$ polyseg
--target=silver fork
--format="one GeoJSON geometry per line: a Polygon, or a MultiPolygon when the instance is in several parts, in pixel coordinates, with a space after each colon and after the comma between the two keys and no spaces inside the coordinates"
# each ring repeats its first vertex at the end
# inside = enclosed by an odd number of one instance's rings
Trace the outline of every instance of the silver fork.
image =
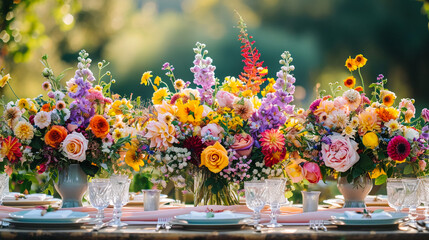
{"type": "Polygon", "coordinates": [[[172,227],[172,226],[171,222],[172,218],[165,218],[164,227],[168,232],[172,227]]]}
{"type": "Polygon", "coordinates": [[[316,220],[310,220],[309,223],[309,228],[312,230],[318,231],[318,227],[316,223],[316,220]]]}
{"type": "Polygon", "coordinates": [[[158,218],[158,219],[155,231],[159,231],[160,229],[164,227],[165,223],[165,222],[164,218],[158,218]]]}
{"type": "Polygon", "coordinates": [[[317,220],[317,224],[318,228],[322,229],[325,233],[327,230],[326,226],[324,224],[324,220],[317,220]]]}

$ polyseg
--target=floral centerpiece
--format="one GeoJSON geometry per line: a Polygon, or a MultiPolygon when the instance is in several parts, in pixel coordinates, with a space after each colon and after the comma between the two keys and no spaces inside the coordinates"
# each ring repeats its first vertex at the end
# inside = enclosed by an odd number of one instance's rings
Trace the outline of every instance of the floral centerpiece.
{"type": "MultiPolygon", "coordinates": [[[[293,99],[295,78],[289,73],[295,68],[290,64],[293,60],[288,52],[282,53],[281,69],[277,74],[277,79],[265,78],[269,71],[260,60],[260,54],[254,46],[254,42],[247,32],[246,26],[241,18],[239,40],[243,45],[241,50],[245,65],[243,71],[238,78],[227,76],[222,83],[215,75],[215,68],[206,48],[206,44],[196,43],[194,66],[189,69],[194,75],[193,83],[196,87],[191,87],[191,82],[175,78],[174,67],[169,63],[165,63],[162,68],[171,82],[171,86],[157,75],[154,79],[151,71],[143,73],[141,84],[151,85],[155,91],[152,98],[153,112],[142,133],[147,142],[138,145],[141,154],[150,156],[154,164],[158,164],[165,179],[173,181],[178,188],[187,188],[195,193],[195,204],[218,204],[229,205],[238,203],[236,192],[232,187],[232,183],[239,184],[249,180],[259,180],[283,175],[282,163],[286,158],[285,139],[279,131],[294,110],[294,106],[289,104],[293,99]]],[[[167,183],[162,180],[161,186],[167,183]]]]}
{"type": "MultiPolygon", "coordinates": [[[[4,112],[0,122],[1,126],[1,155],[0,170],[5,169],[9,174],[14,170],[18,169],[37,172],[38,174],[49,172],[48,182],[51,188],[58,176],[58,172],[74,164],[79,164],[85,174],[92,176],[103,171],[111,173],[114,171],[116,160],[120,158],[119,152],[125,144],[129,142],[135,131],[129,128],[124,120],[132,106],[129,99],[120,99],[111,93],[111,86],[115,81],[109,72],[101,74],[104,68],[108,65],[105,61],[98,63],[99,77],[95,77],[90,69],[91,60],[83,49],[79,55],[77,69],[73,78],[66,82],[65,87],[61,83],[61,79],[65,76],[65,72],[55,76],[52,69],[49,65],[46,56],[41,59],[45,67],[42,74],[46,80],[42,85],[43,90],[47,92],[46,96],[41,94],[35,98],[19,98],[15,101],[2,102],[4,112]],[[108,81],[101,80],[105,77],[109,77],[108,81]]],[[[2,79],[2,88],[8,82],[2,79]]]]}
{"type": "Polygon", "coordinates": [[[424,108],[420,117],[415,118],[416,110],[413,99],[403,99],[395,106],[396,95],[386,88],[387,79],[382,75],[377,76],[377,81],[368,87],[373,90],[370,96],[366,97],[362,76],[360,70],[365,66],[367,59],[359,53],[354,59],[350,57],[346,60],[346,66],[352,75],[344,80],[345,92],[340,85],[331,84],[331,95],[322,95],[312,103],[305,113],[305,121],[301,121],[301,135],[297,137],[299,144],[295,149],[300,155],[304,172],[309,169],[312,177],[306,179],[313,183],[330,176],[338,176],[345,179],[349,182],[353,182],[359,177],[368,175],[375,179],[375,184],[383,184],[387,178],[405,175],[423,175],[427,170],[426,166],[428,149],[428,110],[424,108]],[[356,86],[356,79],[352,74],[357,71],[362,82],[361,86],[356,86]]]}

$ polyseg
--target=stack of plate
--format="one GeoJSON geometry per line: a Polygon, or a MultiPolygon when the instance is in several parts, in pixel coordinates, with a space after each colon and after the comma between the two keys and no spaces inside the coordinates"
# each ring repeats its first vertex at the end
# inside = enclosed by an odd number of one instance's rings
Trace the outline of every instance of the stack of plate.
{"type": "Polygon", "coordinates": [[[397,228],[399,223],[403,222],[403,220],[409,215],[406,213],[389,212],[389,213],[380,217],[375,218],[360,218],[352,217],[345,213],[336,214],[331,217],[331,223],[339,227],[344,228],[354,228],[364,230],[372,229],[377,228],[397,228]]]}
{"type": "Polygon", "coordinates": [[[42,216],[42,210],[26,210],[24,211],[15,212],[9,214],[9,218],[3,219],[4,222],[7,222],[11,225],[16,228],[35,229],[62,229],[79,228],[85,224],[89,222],[89,216],[87,213],[71,211],[72,210],[61,210],[53,212],[49,212],[42,216]]]}
{"type": "Polygon", "coordinates": [[[3,205],[6,206],[11,206],[23,208],[30,208],[36,206],[44,206],[46,207],[50,205],[53,206],[60,205],[61,203],[61,199],[55,198],[52,197],[54,196],[43,194],[29,194],[24,196],[27,198],[21,198],[15,199],[15,195],[20,193],[10,192],[12,193],[7,194],[3,199],[3,205]]]}
{"type": "Polygon", "coordinates": [[[211,231],[216,230],[220,231],[225,230],[234,230],[240,229],[247,225],[250,221],[251,215],[236,213],[230,213],[225,214],[223,213],[214,213],[214,217],[208,218],[205,213],[193,213],[176,216],[172,222],[173,226],[178,226],[184,229],[189,230],[209,230],[211,231]]]}
{"type": "MultiPolygon", "coordinates": [[[[387,207],[388,205],[387,196],[385,195],[368,195],[365,199],[365,203],[367,207],[378,206],[380,207],[385,206],[387,207]]],[[[341,195],[336,195],[334,199],[329,199],[322,201],[325,203],[330,205],[334,207],[342,207],[344,203],[344,197],[341,195]]]]}

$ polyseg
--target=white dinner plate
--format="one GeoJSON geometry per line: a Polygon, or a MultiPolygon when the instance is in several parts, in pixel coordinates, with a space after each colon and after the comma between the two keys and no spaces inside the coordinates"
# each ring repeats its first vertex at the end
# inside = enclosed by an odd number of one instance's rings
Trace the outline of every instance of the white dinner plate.
{"type": "Polygon", "coordinates": [[[10,212],[9,217],[16,221],[24,222],[39,223],[71,223],[81,221],[89,216],[87,213],[81,212],[73,212],[69,215],[65,217],[55,217],[51,218],[51,217],[44,215],[46,216],[39,215],[41,216],[26,216],[27,213],[33,210],[24,210],[26,211],[22,211],[11,213],[10,212]]]}
{"type": "Polygon", "coordinates": [[[62,200],[61,199],[55,198],[49,198],[51,199],[43,200],[44,201],[38,200],[25,199],[11,200],[4,200],[3,203],[4,206],[35,206],[50,205],[58,203],[62,200]]]}

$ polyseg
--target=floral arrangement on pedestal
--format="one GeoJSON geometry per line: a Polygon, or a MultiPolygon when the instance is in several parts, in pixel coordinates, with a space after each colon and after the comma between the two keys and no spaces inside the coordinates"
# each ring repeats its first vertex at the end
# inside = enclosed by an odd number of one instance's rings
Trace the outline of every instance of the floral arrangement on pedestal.
{"type": "MultiPolygon", "coordinates": [[[[196,87],[190,87],[191,82],[175,78],[173,65],[166,63],[162,67],[171,83],[171,87],[158,76],[154,77],[151,71],[143,73],[141,84],[151,85],[155,91],[152,98],[153,112],[141,135],[149,141],[141,144],[136,148],[143,149],[142,154],[151,156],[150,158],[161,171],[166,180],[172,180],[177,187],[193,191],[196,195],[195,204],[216,204],[229,205],[238,203],[236,192],[233,188],[233,183],[238,184],[251,180],[259,180],[284,175],[283,164],[286,157],[285,140],[280,130],[294,110],[294,106],[289,104],[293,99],[295,78],[289,73],[294,70],[291,55],[287,51],[281,55],[281,69],[277,74],[277,79],[265,78],[269,71],[260,60],[260,54],[254,46],[254,42],[247,32],[246,26],[241,18],[239,25],[240,31],[239,40],[242,44],[241,50],[245,65],[243,71],[238,78],[227,76],[222,83],[215,75],[215,67],[213,61],[208,55],[205,44],[197,43],[194,49],[195,55],[194,66],[189,69],[194,75],[193,83],[196,87]]],[[[160,184],[165,186],[165,181],[160,184]]]]}
{"type": "Polygon", "coordinates": [[[322,95],[312,103],[305,113],[305,120],[295,126],[301,129],[302,135],[297,138],[299,142],[297,147],[291,147],[300,154],[301,162],[297,164],[302,167],[302,172],[306,175],[310,173],[309,182],[315,183],[329,176],[337,176],[346,178],[348,182],[352,182],[359,177],[368,175],[375,180],[375,184],[381,184],[386,182],[387,178],[413,174],[422,175],[427,172],[429,129],[427,122],[429,115],[428,109],[423,109],[421,116],[415,119],[416,108],[412,99],[403,99],[395,106],[396,95],[386,88],[387,79],[381,74],[377,77],[377,81],[369,86],[372,90],[371,96],[366,97],[363,80],[360,70],[366,64],[367,60],[363,55],[359,54],[354,59],[350,57],[346,60],[346,66],[352,75],[344,80],[345,91],[337,84],[330,84],[332,95],[322,95]],[[356,79],[352,74],[357,70],[363,85],[356,86],[356,79]]]}
{"type": "MultiPolygon", "coordinates": [[[[72,164],[79,164],[81,168],[87,175],[92,176],[103,171],[113,173],[121,149],[135,136],[136,128],[129,127],[124,120],[132,107],[130,100],[126,99],[119,99],[119,96],[112,95],[110,88],[115,81],[109,72],[101,74],[104,68],[108,65],[105,61],[98,63],[99,74],[97,80],[90,69],[91,60],[83,49],[78,56],[79,61],[74,77],[67,81],[64,87],[61,83],[61,79],[66,75],[64,71],[56,77],[48,63],[46,54],[41,60],[45,67],[42,74],[46,80],[41,87],[47,92],[46,97],[42,94],[35,98],[18,98],[14,101],[0,103],[4,109],[0,125],[1,144],[0,157],[4,160],[0,162],[0,171],[6,171],[9,175],[15,170],[23,170],[40,173],[49,172],[48,182],[51,188],[59,172],[72,164]],[[110,78],[108,81],[103,81],[104,76],[110,78]]],[[[2,78],[1,88],[10,80],[2,78]]]]}

